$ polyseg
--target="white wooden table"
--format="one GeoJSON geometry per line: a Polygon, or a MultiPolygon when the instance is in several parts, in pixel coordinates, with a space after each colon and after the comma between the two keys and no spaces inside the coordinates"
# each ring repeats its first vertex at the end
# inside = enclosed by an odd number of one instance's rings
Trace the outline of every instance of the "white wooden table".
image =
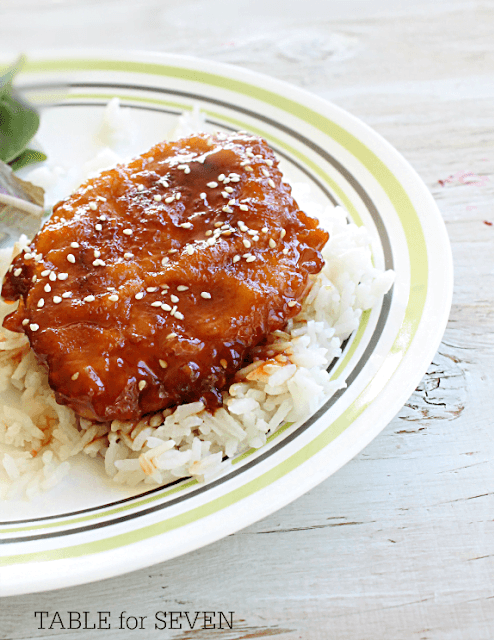
{"type": "Polygon", "coordinates": [[[181,558],[111,580],[59,591],[3,599],[0,603],[0,639],[31,638],[178,638],[239,640],[248,638],[382,640],[491,640],[494,636],[494,262],[494,142],[494,2],[485,1],[340,0],[293,2],[254,0],[244,3],[215,0],[0,0],[0,53],[14,55],[28,48],[105,47],[186,53],[241,65],[300,85],[349,110],[380,132],[411,162],[437,199],[450,235],[455,262],[456,284],[450,321],[442,345],[421,385],[391,424],[361,454],[331,478],[283,510],[228,538],[181,558]],[[40,630],[33,614],[37,611],[108,611],[152,618],[156,611],[234,611],[232,630],[131,630],[82,631],[40,630]]]}

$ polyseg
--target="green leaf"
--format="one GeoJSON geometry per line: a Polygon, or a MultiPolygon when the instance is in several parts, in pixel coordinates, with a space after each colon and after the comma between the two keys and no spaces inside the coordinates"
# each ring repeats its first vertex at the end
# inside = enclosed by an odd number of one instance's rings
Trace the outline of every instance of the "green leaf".
{"type": "Polygon", "coordinates": [[[10,163],[11,168],[16,171],[29,165],[46,160],[47,158],[46,154],[36,150],[30,149],[25,149],[15,160],[10,163]]]}
{"type": "Polygon", "coordinates": [[[24,57],[22,56],[0,76],[0,160],[7,162],[13,162],[25,149],[38,130],[40,121],[37,111],[23,99],[12,85],[13,79],[24,63],[24,57]]]}
{"type": "Polygon", "coordinates": [[[25,56],[21,55],[9,68],[0,75],[0,98],[4,94],[10,93],[12,86],[12,82],[14,77],[20,70],[24,64],[25,60],[25,56]]]}
{"type": "Polygon", "coordinates": [[[24,105],[21,101],[17,101],[11,96],[4,94],[0,100],[0,159],[5,162],[9,162],[13,160],[25,149],[27,145],[37,132],[40,120],[36,111],[30,107],[24,105]]]}

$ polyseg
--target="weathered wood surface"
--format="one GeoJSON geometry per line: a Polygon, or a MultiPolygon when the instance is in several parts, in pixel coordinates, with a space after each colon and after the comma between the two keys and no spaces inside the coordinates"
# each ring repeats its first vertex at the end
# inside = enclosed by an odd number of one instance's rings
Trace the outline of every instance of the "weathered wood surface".
{"type": "Polygon", "coordinates": [[[87,638],[160,637],[239,640],[248,638],[382,640],[487,640],[494,638],[494,329],[494,224],[494,170],[494,8],[493,2],[333,1],[227,3],[222,0],[141,1],[3,0],[0,4],[0,52],[14,54],[29,47],[87,46],[138,48],[190,54],[237,64],[295,83],[329,99],[363,119],[383,135],[412,163],[436,198],[447,225],[453,248],[456,284],[450,321],[442,344],[421,385],[391,424],[358,456],[330,479],[276,514],[217,543],[173,561],[115,579],[55,592],[3,599],[0,604],[0,638],[87,638]],[[147,631],[38,631],[33,611],[110,610],[115,617],[122,611],[152,619],[156,611],[235,611],[233,630],[147,631]]]}

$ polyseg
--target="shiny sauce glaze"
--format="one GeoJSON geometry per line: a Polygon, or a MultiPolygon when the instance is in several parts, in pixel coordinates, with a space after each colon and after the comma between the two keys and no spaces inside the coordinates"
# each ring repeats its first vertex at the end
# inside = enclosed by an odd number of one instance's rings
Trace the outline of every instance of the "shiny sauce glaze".
{"type": "Polygon", "coordinates": [[[221,405],[222,393],[248,359],[249,350],[297,314],[310,285],[310,275],[319,272],[323,264],[320,252],[329,235],[297,207],[289,186],[284,183],[274,153],[262,139],[241,133],[215,135],[199,134],[171,143],[160,143],[128,164],[106,171],[84,183],[74,194],[57,204],[50,218],[28,247],[13,260],[3,284],[2,294],[7,301],[19,300],[18,309],[5,318],[4,327],[12,331],[25,332],[39,361],[46,365],[57,402],[67,405],[81,416],[98,421],[134,420],[149,412],[201,399],[211,408],[221,405]]]}

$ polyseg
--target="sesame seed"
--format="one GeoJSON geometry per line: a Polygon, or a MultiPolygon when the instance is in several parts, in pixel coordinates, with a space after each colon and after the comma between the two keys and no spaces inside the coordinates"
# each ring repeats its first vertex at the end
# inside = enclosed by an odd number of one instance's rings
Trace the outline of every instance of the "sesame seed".
{"type": "Polygon", "coordinates": [[[168,250],[168,253],[173,254],[173,253],[177,253],[178,251],[178,249],[174,248],[172,248],[168,250]]]}
{"type": "Polygon", "coordinates": [[[184,285],[180,285],[178,286],[177,287],[177,291],[185,291],[189,289],[189,287],[184,285]]]}
{"type": "Polygon", "coordinates": [[[106,263],[102,260],[99,258],[95,259],[92,264],[94,265],[92,266],[106,266],[106,263]]]}
{"type": "Polygon", "coordinates": [[[191,170],[189,166],[186,166],[184,170],[185,175],[186,174],[189,174],[191,170]]]}
{"type": "Polygon", "coordinates": [[[161,307],[161,303],[160,301],[156,301],[150,304],[152,305],[150,306],[155,307],[161,307]]]}
{"type": "Polygon", "coordinates": [[[207,186],[210,188],[216,188],[218,185],[218,183],[214,181],[207,183],[207,186]]]}
{"type": "Polygon", "coordinates": [[[262,172],[264,176],[269,177],[270,175],[269,171],[267,169],[263,168],[262,167],[262,172]]]}
{"type": "Polygon", "coordinates": [[[158,291],[158,287],[148,287],[147,286],[146,291],[150,293],[154,293],[154,292],[158,291]]]}
{"type": "Polygon", "coordinates": [[[241,259],[239,255],[235,255],[233,258],[233,263],[235,263],[239,261],[241,259]]]}
{"type": "Polygon", "coordinates": [[[68,254],[67,257],[66,256],[68,262],[74,264],[76,261],[75,256],[72,254],[68,254]]]}
{"type": "Polygon", "coordinates": [[[63,293],[62,294],[62,298],[67,298],[71,297],[72,293],[68,291],[63,293]]]}
{"type": "Polygon", "coordinates": [[[268,181],[268,185],[273,188],[275,188],[275,182],[270,178],[268,181]]]}
{"type": "Polygon", "coordinates": [[[175,315],[175,314],[177,310],[177,306],[175,305],[174,305],[170,312],[172,316],[175,315]]]}
{"type": "Polygon", "coordinates": [[[95,230],[97,231],[101,231],[103,227],[102,226],[101,224],[96,224],[95,226],[95,230]]]}
{"type": "Polygon", "coordinates": [[[111,294],[108,299],[113,302],[114,302],[118,301],[119,297],[117,294],[111,294]]]}
{"type": "Polygon", "coordinates": [[[259,234],[258,236],[257,234],[253,236],[252,239],[254,241],[258,241],[259,239],[259,234]]]}
{"type": "Polygon", "coordinates": [[[249,229],[247,232],[248,234],[252,236],[256,235],[257,231],[253,229],[249,229]]]}
{"type": "Polygon", "coordinates": [[[170,202],[174,201],[175,197],[174,196],[170,196],[166,198],[165,199],[165,203],[172,203],[170,202]]]}
{"type": "Polygon", "coordinates": [[[132,235],[133,232],[132,229],[128,228],[124,229],[123,232],[124,234],[129,236],[132,235]]]}
{"type": "Polygon", "coordinates": [[[39,325],[35,323],[31,324],[30,323],[29,327],[33,332],[38,330],[39,329],[39,325]]]}
{"type": "Polygon", "coordinates": [[[282,229],[280,237],[283,239],[284,238],[286,234],[286,230],[284,229],[282,229]]]}
{"type": "MultiPolygon", "coordinates": [[[[68,278],[68,273],[61,273],[59,274],[58,275],[58,279],[61,281],[67,280],[68,278]]],[[[52,280],[51,276],[50,275],[50,280],[52,280]]],[[[55,280],[55,278],[52,279],[55,280]]]]}
{"type": "Polygon", "coordinates": [[[14,276],[16,277],[20,276],[22,272],[22,268],[17,268],[14,272],[14,276]]]}
{"type": "Polygon", "coordinates": [[[182,193],[178,192],[175,194],[175,198],[177,201],[180,200],[181,196],[181,194],[182,193]]]}
{"type": "Polygon", "coordinates": [[[71,380],[73,381],[77,380],[80,374],[81,373],[77,372],[75,373],[71,376],[71,380]]]}
{"type": "Polygon", "coordinates": [[[37,304],[38,308],[42,308],[43,307],[45,302],[43,298],[41,298],[39,299],[37,304]]]}
{"type": "Polygon", "coordinates": [[[288,249],[286,246],[282,251],[283,254],[286,255],[288,254],[288,249]]]}
{"type": "Polygon", "coordinates": [[[22,322],[22,325],[25,326],[29,323],[29,319],[25,318],[22,322]]]}
{"type": "Polygon", "coordinates": [[[180,170],[183,170],[187,168],[187,165],[183,164],[181,164],[176,167],[180,170]]]}
{"type": "Polygon", "coordinates": [[[97,208],[97,206],[95,202],[90,202],[89,204],[89,208],[92,210],[96,210],[97,208]]]}
{"type": "Polygon", "coordinates": [[[252,166],[248,165],[247,165],[244,167],[245,171],[249,172],[253,172],[253,170],[252,166]]]}
{"type": "Polygon", "coordinates": [[[27,260],[29,260],[33,258],[32,254],[28,252],[27,251],[24,255],[24,258],[27,260]]]}
{"type": "Polygon", "coordinates": [[[49,275],[50,274],[50,270],[46,270],[42,271],[40,275],[43,277],[45,277],[49,275]]]}
{"type": "Polygon", "coordinates": [[[252,262],[257,258],[254,255],[250,255],[247,259],[246,257],[246,262],[252,262]]]}
{"type": "Polygon", "coordinates": [[[235,199],[233,198],[234,199],[230,199],[228,203],[228,205],[234,205],[235,203],[235,199]]]}
{"type": "Polygon", "coordinates": [[[32,281],[34,284],[37,280],[37,276],[35,275],[33,275],[32,280],[32,281]]]}
{"type": "Polygon", "coordinates": [[[106,202],[107,199],[105,197],[98,195],[96,198],[96,200],[103,201],[101,202],[106,202]]]}
{"type": "Polygon", "coordinates": [[[211,299],[211,294],[208,292],[203,291],[203,292],[200,294],[202,298],[207,299],[211,299]]]}
{"type": "Polygon", "coordinates": [[[176,311],[174,315],[176,316],[174,317],[180,320],[182,320],[184,319],[184,315],[181,312],[177,311],[176,311]]]}
{"type": "Polygon", "coordinates": [[[264,227],[261,229],[262,233],[266,233],[268,232],[268,228],[266,227],[264,227]]]}
{"type": "Polygon", "coordinates": [[[228,187],[228,186],[223,189],[228,193],[230,194],[235,190],[231,187],[228,187]]]}
{"type": "Polygon", "coordinates": [[[205,232],[205,236],[208,237],[212,235],[213,233],[213,231],[212,230],[208,230],[205,232]]]}
{"type": "Polygon", "coordinates": [[[213,238],[209,238],[206,242],[207,245],[211,246],[215,244],[216,242],[216,238],[212,237],[213,238]]]}
{"type": "Polygon", "coordinates": [[[169,304],[165,303],[163,303],[162,302],[161,307],[164,311],[171,311],[172,309],[172,308],[169,304]]]}
{"type": "Polygon", "coordinates": [[[158,194],[154,196],[154,201],[159,202],[162,200],[162,196],[158,194]]]}
{"type": "Polygon", "coordinates": [[[226,360],[225,359],[221,359],[220,362],[221,366],[225,369],[227,368],[228,364],[226,360]]]}
{"type": "Polygon", "coordinates": [[[192,227],[192,223],[188,222],[185,222],[180,224],[180,227],[187,229],[193,228],[192,227]]]}
{"type": "Polygon", "coordinates": [[[252,151],[251,150],[247,150],[246,153],[247,156],[252,158],[255,157],[252,151]]]}
{"type": "Polygon", "coordinates": [[[230,206],[227,205],[223,207],[222,210],[223,211],[227,213],[233,213],[233,211],[230,206]]]}
{"type": "Polygon", "coordinates": [[[168,261],[170,261],[168,257],[164,257],[161,262],[162,266],[164,266],[170,262],[168,261]]]}
{"type": "Polygon", "coordinates": [[[78,242],[71,242],[70,246],[73,248],[79,248],[79,246],[80,246],[78,242]]]}
{"type": "Polygon", "coordinates": [[[97,249],[94,249],[94,256],[95,258],[99,258],[101,256],[101,252],[97,249]]]}
{"type": "Polygon", "coordinates": [[[194,249],[192,245],[190,244],[188,244],[186,248],[188,255],[193,255],[194,251],[194,249]]]}
{"type": "Polygon", "coordinates": [[[248,211],[248,206],[244,204],[240,204],[239,206],[240,210],[244,211],[248,211]]]}
{"type": "Polygon", "coordinates": [[[159,359],[159,363],[162,368],[167,368],[168,365],[166,361],[161,359],[159,359]]]}
{"type": "Polygon", "coordinates": [[[223,173],[218,176],[218,181],[221,182],[224,180],[225,180],[225,173],[224,175],[223,173]]]}
{"type": "Polygon", "coordinates": [[[137,292],[139,293],[135,294],[135,299],[139,300],[143,298],[145,294],[143,293],[145,292],[137,292]]]}
{"type": "Polygon", "coordinates": [[[289,307],[294,307],[297,303],[297,301],[293,300],[291,301],[289,301],[288,304],[289,307]]]}
{"type": "Polygon", "coordinates": [[[145,187],[143,186],[145,185],[140,184],[137,186],[137,190],[139,191],[143,191],[145,187]]]}
{"type": "Polygon", "coordinates": [[[124,253],[124,257],[125,259],[129,259],[133,258],[133,254],[129,252],[125,252],[127,253],[124,253]]]}
{"type": "Polygon", "coordinates": [[[54,272],[50,272],[49,277],[50,281],[55,281],[57,278],[56,274],[54,272]]]}
{"type": "Polygon", "coordinates": [[[269,159],[266,159],[265,161],[268,166],[272,167],[273,165],[273,161],[269,159]]]}
{"type": "Polygon", "coordinates": [[[44,287],[44,291],[48,293],[49,292],[51,291],[51,286],[47,283],[44,287]]]}
{"type": "Polygon", "coordinates": [[[95,301],[95,296],[93,295],[89,295],[82,299],[86,302],[91,302],[95,301]]]}
{"type": "Polygon", "coordinates": [[[173,303],[177,303],[179,302],[179,298],[176,296],[172,294],[170,297],[170,298],[173,303]]]}
{"type": "Polygon", "coordinates": [[[245,239],[243,239],[243,244],[246,248],[250,248],[251,246],[251,244],[249,240],[245,239]]]}
{"type": "Polygon", "coordinates": [[[166,336],[167,339],[171,339],[177,336],[178,335],[174,332],[172,332],[166,336]]]}
{"type": "Polygon", "coordinates": [[[139,380],[138,387],[141,392],[144,388],[145,388],[147,383],[146,382],[145,380],[141,380],[140,382],[139,380]]]}
{"type": "Polygon", "coordinates": [[[275,248],[276,246],[276,241],[275,243],[274,239],[270,238],[269,241],[269,245],[271,248],[275,248]]]}
{"type": "Polygon", "coordinates": [[[205,198],[206,200],[207,194],[205,192],[201,192],[203,193],[200,193],[200,199],[204,200],[205,198]]]}

